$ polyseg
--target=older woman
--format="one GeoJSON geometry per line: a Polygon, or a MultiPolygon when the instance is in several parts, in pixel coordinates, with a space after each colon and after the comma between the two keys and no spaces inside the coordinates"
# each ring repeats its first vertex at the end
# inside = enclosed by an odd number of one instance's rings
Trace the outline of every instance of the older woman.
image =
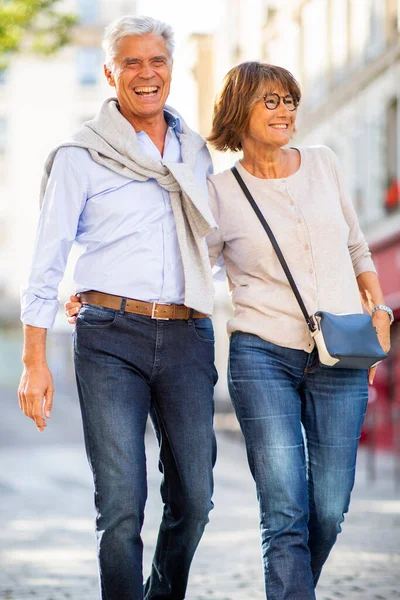
{"type": "MultiPolygon", "coordinates": [[[[368,375],[367,370],[327,368],[321,365],[310,333],[291,288],[268,238],[231,171],[227,170],[209,178],[210,204],[220,228],[209,240],[209,252],[213,263],[222,252],[226,264],[235,315],[227,324],[230,336],[229,387],[233,403],[245,439],[249,464],[256,484],[260,508],[261,534],[267,600],[311,600],[322,568],[335,542],[348,507],[354,481],[357,447],[368,399],[368,375]]],[[[325,146],[288,148],[294,130],[300,95],[299,85],[288,70],[267,64],[248,62],[235,67],[228,73],[215,105],[213,127],[209,140],[218,150],[243,151],[243,157],[235,166],[255,199],[276,237],[309,311],[325,310],[334,313],[362,313],[360,297],[373,319],[382,347],[389,351],[390,310],[386,307],[368,247],[358,223],[335,154],[325,146]]],[[[375,375],[372,368],[369,378],[371,384],[375,375]]]]}

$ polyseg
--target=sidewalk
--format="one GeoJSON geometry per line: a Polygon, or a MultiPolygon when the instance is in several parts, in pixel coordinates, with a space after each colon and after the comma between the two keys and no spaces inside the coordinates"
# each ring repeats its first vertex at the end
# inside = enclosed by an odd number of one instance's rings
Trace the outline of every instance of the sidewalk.
{"type": "MultiPolygon", "coordinates": [[[[39,600],[94,600],[98,598],[94,540],[91,475],[86,463],[78,419],[70,418],[68,428],[73,430],[73,443],[55,443],[55,432],[58,426],[54,422],[54,431],[39,435],[26,419],[31,432],[22,446],[16,435],[8,437],[7,444],[0,447],[0,598],[4,600],[34,599],[39,600]]],[[[218,432],[219,449],[216,471],[215,508],[194,562],[188,589],[188,600],[264,600],[258,529],[258,512],[253,483],[248,472],[244,447],[237,437],[218,432]]],[[[380,478],[372,485],[366,479],[367,454],[362,450],[350,514],[344,525],[344,529],[326,567],[318,589],[317,600],[395,600],[400,597],[400,498],[393,488],[390,461],[380,456],[380,478]]],[[[149,482],[149,498],[143,535],[145,546],[145,573],[148,573],[162,509],[158,493],[157,448],[151,431],[147,439],[149,482]]],[[[22,417],[19,413],[9,417],[9,431],[16,431],[22,417]]],[[[63,422],[70,411],[64,406],[63,422]]]]}

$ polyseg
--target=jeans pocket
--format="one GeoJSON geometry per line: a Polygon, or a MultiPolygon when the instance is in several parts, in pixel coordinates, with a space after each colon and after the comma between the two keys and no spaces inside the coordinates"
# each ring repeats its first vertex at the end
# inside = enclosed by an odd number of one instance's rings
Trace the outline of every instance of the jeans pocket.
{"type": "Polygon", "coordinates": [[[215,340],[214,337],[214,333],[213,326],[212,322],[210,318],[202,318],[198,319],[193,319],[193,330],[195,334],[195,337],[201,341],[211,343],[213,344],[215,340]]]}
{"type": "Polygon", "coordinates": [[[115,310],[100,306],[89,304],[84,304],[81,309],[77,317],[76,326],[91,328],[106,328],[111,326],[117,318],[118,312],[115,310]]]}

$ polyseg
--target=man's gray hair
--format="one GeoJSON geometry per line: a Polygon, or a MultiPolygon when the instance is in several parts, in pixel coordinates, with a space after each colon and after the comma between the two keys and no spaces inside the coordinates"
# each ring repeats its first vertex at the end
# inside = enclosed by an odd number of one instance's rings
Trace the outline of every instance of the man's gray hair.
{"type": "Polygon", "coordinates": [[[106,65],[111,71],[113,66],[115,56],[118,52],[119,41],[126,36],[138,36],[150,34],[161,36],[164,38],[167,50],[171,60],[172,58],[175,45],[174,38],[174,33],[171,26],[151,17],[142,17],[124,16],[113,21],[110,25],[106,27],[104,36],[102,46],[106,54],[106,65]]]}

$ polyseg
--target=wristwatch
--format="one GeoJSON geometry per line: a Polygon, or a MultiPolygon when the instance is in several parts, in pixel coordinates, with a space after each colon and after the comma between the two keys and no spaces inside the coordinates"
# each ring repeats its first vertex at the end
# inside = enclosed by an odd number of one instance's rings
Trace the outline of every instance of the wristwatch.
{"type": "Polygon", "coordinates": [[[372,309],[371,316],[373,316],[376,311],[381,310],[387,312],[388,316],[389,314],[390,322],[390,326],[394,321],[394,317],[392,309],[390,307],[383,305],[377,305],[372,309]]]}

